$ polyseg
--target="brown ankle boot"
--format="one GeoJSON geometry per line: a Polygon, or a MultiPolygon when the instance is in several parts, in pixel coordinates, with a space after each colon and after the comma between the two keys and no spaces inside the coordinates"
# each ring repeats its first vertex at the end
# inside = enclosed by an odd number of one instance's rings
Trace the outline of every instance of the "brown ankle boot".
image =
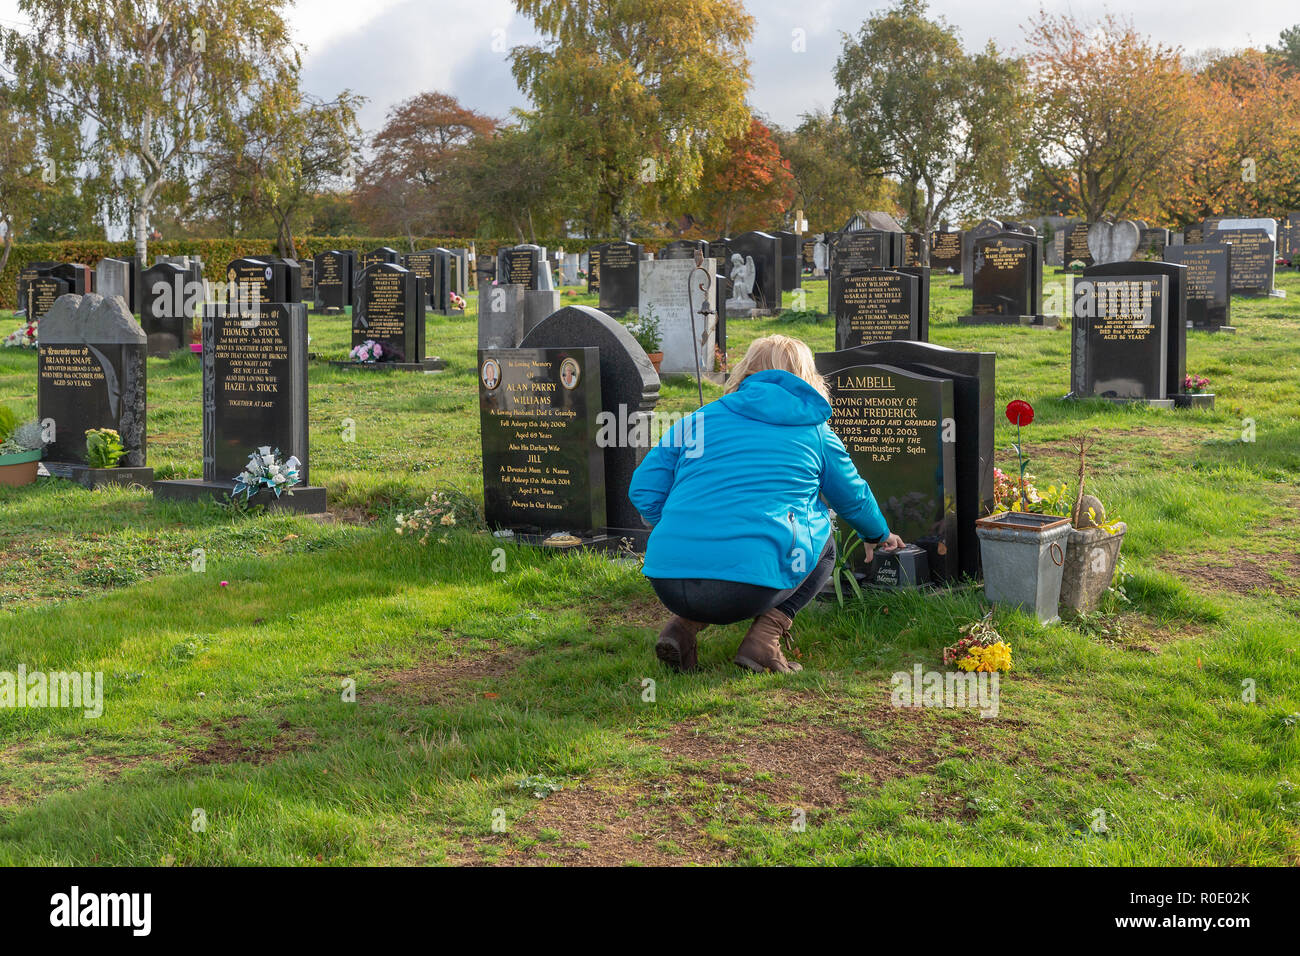
{"type": "Polygon", "coordinates": [[[697,633],[708,625],[673,615],[661,631],[655,646],[655,653],[659,660],[674,670],[682,672],[693,671],[697,668],[697,633]]]}
{"type": "Polygon", "coordinates": [[[789,628],[792,622],[790,618],[774,608],[757,617],[745,636],[734,659],[735,664],[757,673],[770,672],[790,673],[802,670],[801,664],[787,661],[781,650],[781,641],[784,637],[793,649],[789,628]]]}

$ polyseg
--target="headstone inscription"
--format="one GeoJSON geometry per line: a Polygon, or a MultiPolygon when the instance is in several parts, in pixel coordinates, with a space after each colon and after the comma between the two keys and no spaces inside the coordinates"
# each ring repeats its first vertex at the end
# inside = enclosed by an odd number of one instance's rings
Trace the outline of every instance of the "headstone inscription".
{"type": "Polygon", "coordinates": [[[140,324],[147,337],[148,355],[165,359],[179,350],[188,349],[192,341],[196,318],[201,312],[205,297],[205,288],[194,284],[191,270],[175,262],[161,262],[143,271],[141,278],[140,324]]]}
{"type": "Polygon", "coordinates": [[[1287,238],[1286,255],[1291,258],[1293,266],[1300,267],[1300,261],[1296,261],[1300,256],[1300,211],[1292,211],[1287,213],[1285,220],[1287,238]]]}
{"type": "Polygon", "coordinates": [[[639,309],[642,316],[655,318],[659,325],[663,355],[659,373],[705,376],[712,370],[716,343],[716,263],[704,257],[698,274],[693,260],[669,259],[646,260],[640,263],[639,309]],[[703,317],[692,310],[692,291],[697,309],[704,303],[709,314],[703,317]],[[702,291],[697,288],[701,283],[707,287],[702,291]]]}
{"type": "Polygon", "coordinates": [[[852,273],[870,269],[899,269],[902,265],[902,234],[873,229],[844,233],[833,234],[828,248],[829,261],[828,272],[828,309],[831,315],[836,315],[840,305],[840,286],[842,278],[852,273]]]}
{"type": "Polygon", "coordinates": [[[934,581],[954,581],[960,573],[958,527],[956,507],[957,480],[954,443],[944,437],[955,414],[952,380],[920,374],[889,365],[852,365],[826,374],[833,410],[830,424],[864,478],[868,481],[892,532],[925,549],[934,581]]]}
{"type": "Polygon", "coordinates": [[[1072,397],[1102,397],[1118,401],[1143,401],[1170,408],[1173,403],[1168,394],[1168,281],[1165,275],[1130,275],[1115,279],[1097,274],[1075,283],[1073,304],[1071,390],[1072,397]]]}
{"type": "Polygon", "coordinates": [[[1065,234],[1063,257],[1063,266],[1067,267],[1076,262],[1081,262],[1086,266],[1094,263],[1088,241],[1090,227],[1089,223],[1074,223],[1064,228],[1065,234]]]}
{"type": "Polygon", "coordinates": [[[234,260],[227,266],[226,277],[232,287],[247,290],[244,297],[249,300],[256,296],[257,301],[277,303],[302,301],[301,267],[296,260],[272,258],[244,258],[234,260]]]}
{"type": "Polygon", "coordinates": [[[638,308],[639,264],[642,258],[642,246],[637,243],[622,241],[603,244],[596,249],[599,254],[599,309],[611,315],[621,315],[638,308]]]}
{"type": "Polygon", "coordinates": [[[777,236],[765,232],[753,231],[733,237],[729,240],[728,246],[731,256],[740,255],[746,263],[752,258],[754,266],[754,282],[752,292],[755,303],[755,311],[759,313],[775,313],[781,311],[783,287],[782,282],[783,263],[782,242],[777,236]]]}
{"type": "Polygon", "coordinates": [[[955,272],[961,269],[963,233],[959,231],[935,231],[930,238],[930,268],[948,272],[955,272]]]}
{"type": "Polygon", "coordinates": [[[315,257],[315,310],[323,314],[340,314],[353,301],[354,255],[351,251],[330,250],[315,257]]]}
{"type": "Polygon", "coordinates": [[[642,546],[650,533],[626,494],[632,475],[651,446],[653,415],[659,395],[660,381],[649,358],[622,324],[597,309],[571,305],[551,315],[525,336],[520,348],[570,349],[589,347],[599,348],[601,419],[611,431],[599,443],[603,449],[607,519],[610,536],[631,538],[642,546]]]}
{"type": "MultiPolygon", "coordinates": [[[[815,355],[818,371],[825,375],[856,365],[881,364],[899,367],[914,373],[949,380],[953,383],[955,424],[954,445],[956,466],[959,563],[961,573],[975,580],[980,576],[980,552],[975,521],[991,511],[994,504],[995,354],[991,352],[963,352],[927,343],[911,342],[880,342],[850,350],[815,355]]],[[[871,472],[864,472],[864,477],[871,481],[871,472]]]]}
{"type": "Polygon", "coordinates": [[[300,301],[307,303],[309,309],[314,308],[315,296],[315,261],[311,258],[299,261],[301,286],[300,301]]]}
{"type": "Polygon", "coordinates": [[[478,357],[480,413],[486,522],[492,527],[528,534],[566,532],[587,540],[604,534],[606,527],[605,464],[597,436],[602,406],[599,347],[480,350],[478,357]]]}
{"type": "Polygon", "coordinates": [[[361,276],[369,268],[374,265],[383,263],[394,264],[401,264],[401,254],[396,250],[390,247],[381,247],[361,254],[354,260],[352,282],[352,298],[350,303],[354,310],[358,307],[361,291],[361,276]]]}
{"type": "Polygon", "coordinates": [[[395,368],[406,371],[436,371],[446,367],[442,359],[425,356],[427,297],[424,279],[402,266],[392,263],[380,262],[368,268],[361,274],[353,317],[352,344],[353,349],[370,341],[380,344],[384,350],[379,362],[371,363],[334,363],[342,366],[395,368]]]}
{"type": "Polygon", "coordinates": [[[58,299],[67,294],[71,294],[69,281],[47,272],[42,272],[28,280],[26,288],[26,305],[29,316],[33,319],[40,320],[51,310],[58,299]]]}
{"type": "Polygon", "coordinates": [[[147,438],[146,415],[147,366],[145,334],[120,299],[90,294],[79,297],[70,294],[60,297],[41,322],[37,363],[37,403],[39,420],[53,423],[53,438],[44,451],[46,470],[55,477],[72,478],[86,484],[143,482],[152,480],[152,470],[147,467],[147,438]],[[111,478],[87,467],[86,430],[103,428],[117,430],[125,452],[111,478]]]}
{"type": "Polygon", "coordinates": [[[402,262],[403,266],[423,280],[427,297],[426,306],[427,311],[445,315],[450,311],[450,285],[448,273],[452,258],[446,249],[431,249],[414,252],[404,256],[402,262]]]}
{"type": "Polygon", "coordinates": [[[1231,305],[1230,282],[1232,245],[1220,243],[1203,243],[1194,245],[1181,244],[1168,246],[1165,251],[1166,261],[1185,266],[1187,270],[1187,328],[1202,331],[1233,333],[1237,330],[1231,326],[1231,305]]]}
{"type": "Polygon", "coordinates": [[[904,244],[903,265],[910,267],[929,266],[929,254],[924,235],[917,232],[904,233],[904,244]]]}
{"type": "Polygon", "coordinates": [[[994,236],[976,240],[973,275],[972,313],[958,319],[960,324],[1018,324],[1036,327],[1058,327],[1057,319],[1041,314],[1042,263],[1040,239],[1021,234],[1001,233],[994,236]]]}
{"type": "Polygon", "coordinates": [[[526,290],[536,290],[543,287],[541,283],[541,273],[549,268],[545,260],[545,249],[537,245],[523,244],[498,250],[498,282],[519,284],[526,290]]]}
{"type": "Polygon", "coordinates": [[[600,262],[601,248],[597,246],[588,251],[588,265],[587,292],[589,295],[594,294],[599,294],[600,288],[600,262]]]}
{"type": "Polygon", "coordinates": [[[836,350],[842,350],[880,341],[920,339],[918,277],[897,271],[881,269],[867,269],[851,272],[839,279],[834,317],[836,325],[836,350]]]}
{"type": "Polygon", "coordinates": [[[299,465],[299,483],[278,497],[261,487],[248,501],[271,509],[320,514],[326,510],[326,489],[311,484],[308,414],[307,304],[262,302],[254,308],[227,308],[221,304],[205,306],[202,319],[203,407],[203,478],[156,481],[152,487],[155,497],[166,500],[227,500],[233,495],[237,477],[247,468],[250,455],[279,453],[281,464],[297,457],[299,465]]]}
{"type": "Polygon", "coordinates": [[[1238,229],[1217,229],[1207,234],[1207,241],[1232,245],[1231,257],[1230,290],[1233,295],[1254,296],[1268,296],[1274,293],[1274,277],[1276,258],[1276,246],[1274,240],[1264,228],[1242,228],[1238,229]]]}
{"type": "Polygon", "coordinates": [[[1137,278],[1144,279],[1152,275],[1162,275],[1167,280],[1162,302],[1157,302],[1152,311],[1164,313],[1166,321],[1166,363],[1165,398],[1172,398],[1182,393],[1186,375],[1186,336],[1188,280],[1186,267],[1172,262],[1155,262],[1129,261],[1094,266],[1084,270],[1084,279],[1104,278],[1117,279],[1137,278]]]}
{"type": "Polygon", "coordinates": [[[998,220],[986,218],[982,220],[973,228],[963,233],[962,262],[963,288],[973,288],[974,267],[976,247],[979,240],[992,237],[1006,232],[1004,224],[998,220]]]}

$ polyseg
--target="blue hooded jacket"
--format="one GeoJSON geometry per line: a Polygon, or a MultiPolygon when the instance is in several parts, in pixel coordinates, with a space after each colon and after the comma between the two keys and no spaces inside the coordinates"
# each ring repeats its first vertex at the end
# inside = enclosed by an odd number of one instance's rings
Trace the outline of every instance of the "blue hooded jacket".
{"type": "Polygon", "coordinates": [[[628,498],[652,527],[643,573],[650,578],[694,578],[734,581],[784,590],[797,586],[813,568],[832,530],[825,501],[868,542],[882,542],[890,532],[873,494],[828,423],[832,407],[813,387],[795,375],[781,370],[767,370],[750,375],[736,390],[679,421],[649,453],[633,475],[628,498]]]}

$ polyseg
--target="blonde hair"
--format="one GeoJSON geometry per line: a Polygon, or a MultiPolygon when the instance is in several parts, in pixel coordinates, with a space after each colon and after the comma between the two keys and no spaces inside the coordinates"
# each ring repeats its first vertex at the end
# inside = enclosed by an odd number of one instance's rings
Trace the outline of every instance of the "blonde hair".
{"type": "Polygon", "coordinates": [[[790,372],[808,383],[825,399],[830,400],[829,392],[823,377],[816,369],[812,351],[803,341],[783,335],[774,334],[753,340],[743,359],[734,367],[724,389],[726,393],[734,392],[748,376],[758,372],[773,369],[790,372]]]}

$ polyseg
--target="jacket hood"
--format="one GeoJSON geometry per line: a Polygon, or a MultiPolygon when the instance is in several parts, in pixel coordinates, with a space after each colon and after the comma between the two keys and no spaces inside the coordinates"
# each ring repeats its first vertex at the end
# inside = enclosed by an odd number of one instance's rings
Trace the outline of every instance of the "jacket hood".
{"type": "Polygon", "coordinates": [[[751,419],[779,425],[812,425],[824,423],[830,418],[832,411],[830,404],[811,385],[792,373],[782,370],[765,370],[748,376],[735,392],[723,396],[719,401],[732,412],[751,419]]]}

